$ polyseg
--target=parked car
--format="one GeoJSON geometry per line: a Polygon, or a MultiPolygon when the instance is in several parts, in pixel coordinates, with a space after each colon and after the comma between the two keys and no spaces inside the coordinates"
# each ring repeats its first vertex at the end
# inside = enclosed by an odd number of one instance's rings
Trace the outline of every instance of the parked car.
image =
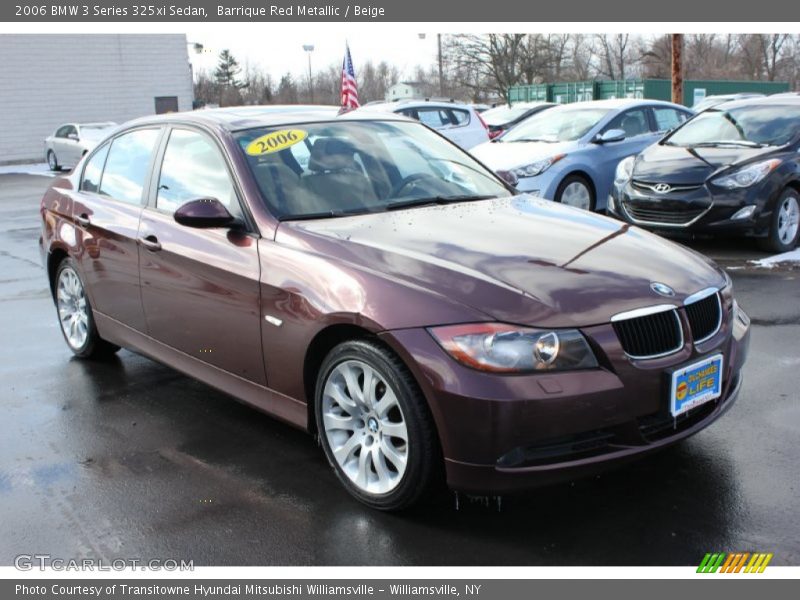
{"type": "Polygon", "coordinates": [[[472,154],[491,168],[511,177],[518,190],[587,210],[605,210],[617,165],[623,158],[637,154],[693,114],[681,105],[651,100],[604,100],[561,105],[530,117],[500,137],[472,149],[472,154]]]}
{"type": "Polygon", "coordinates": [[[695,112],[700,112],[706,109],[731,101],[751,98],[764,97],[764,94],[752,92],[748,93],[739,93],[707,96],[703,99],[693,105],[692,110],[695,112]]]}
{"type": "Polygon", "coordinates": [[[765,250],[783,252],[796,246],[800,231],[800,97],[770,96],[726,103],[702,112],[637,157],[627,159],[618,166],[609,212],[622,219],[651,229],[705,233],[735,233],[758,237],[765,250]]]}
{"type": "Polygon", "coordinates": [[[707,259],[636,227],[513,192],[467,153],[420,124],[395,115],[319,109],[303,112],[238,108],[149,117],[129,123],[89,154],[72,174],[56,178],[42,199],[42,251],[62,333],[70,350],[79,357],[101,357],[125,346],[173,367],[278,418],[317,435],[334,472],[351,495],[378,509],[400,509],[425,496],[443,475],[454,490],[496,494],[577,476],[651,452],[697,433],[728,410],[738,395],[749,338],[747,317],[736,304],[728,276],[707,259]]]}
{"type": "Polygon", "coordinates": [[[488,110],[482,114],[482,118],[489,128],[489,135],[492,140],[525,119],[546,109],[556,106],[555,104],[546,102],[523,102],[512,105],[503,105],[488,110]]]}
{"type": "Polygon", "coordinates": [[[111,122],[87,123],[82,124],[76,123],[65,124],[57,128],[53,135],[47,137],[44,144],[45,150],[45,155],[49,168],[53,171],[74,167],[86,153],[95,147],[98,141],[102,140],[118,124],[111,122]]]}
{"type": "Polygon", "coordinates": [[[488,127],[478,112],[470,105],[446,101],[418,100],[408,100],[378,104],[369,104],[369,110],[388,111],[415,119],[434,129],[462,148],[467,150],[489,139],[488,127]]]}

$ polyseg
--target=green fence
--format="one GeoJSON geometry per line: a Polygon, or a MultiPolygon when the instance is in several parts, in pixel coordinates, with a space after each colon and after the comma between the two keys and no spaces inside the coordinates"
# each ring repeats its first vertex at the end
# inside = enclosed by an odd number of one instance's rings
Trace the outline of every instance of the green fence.
{"type": "MultiPolygon", "coordinates": [[[[509,103],[540,101],[567,103],[582,101],[618,98],[644,98],[671,101],[671,81],[664,79],[632,79],[631,80],[587,81],[550,83],[516,86],[509,88],[507,96],[509,103]]],[[[690,107],[705,96],[749,92],[771,94],[789,91],[789,83],[783,82],[689,80],[685,80],[683,104],[690,107]]]]}

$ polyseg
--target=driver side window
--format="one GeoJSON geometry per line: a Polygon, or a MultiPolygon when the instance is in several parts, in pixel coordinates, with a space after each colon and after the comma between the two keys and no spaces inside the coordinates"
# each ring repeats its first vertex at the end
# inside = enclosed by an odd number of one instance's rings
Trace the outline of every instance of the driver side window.
{"type": "Polygon", "coordinates": [[[613,119],[603,130],[604,133],[613,129],[620,129],[624,131],[626,139],[651,132],[647,113],[645,108],[637,108],[625,111],[613,119]]]}
{"type": "Polygon", "coordinates": [[[156,205],[157,209],[171,213],[187,201],[205,198],[215,198],[223,204],[234,217],[242,216],[237,196],[224,159],[216,145],[204,134],[186,129],[172,129],[164,155],[159,178],[156,205]]]}

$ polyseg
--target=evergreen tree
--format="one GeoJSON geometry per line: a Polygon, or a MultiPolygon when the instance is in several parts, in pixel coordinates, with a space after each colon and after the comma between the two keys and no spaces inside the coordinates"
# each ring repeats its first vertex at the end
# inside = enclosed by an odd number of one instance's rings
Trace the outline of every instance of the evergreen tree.
{"type": "Polygon", "coordinates": [[[225,87],[229,86],[238,89],[244,86],[237,78],[241,71],[241,68],[238,62],[228,49],[223,49],[220,54],[217,67],[214,72],[215,82],[219,85],[225,87]]]}

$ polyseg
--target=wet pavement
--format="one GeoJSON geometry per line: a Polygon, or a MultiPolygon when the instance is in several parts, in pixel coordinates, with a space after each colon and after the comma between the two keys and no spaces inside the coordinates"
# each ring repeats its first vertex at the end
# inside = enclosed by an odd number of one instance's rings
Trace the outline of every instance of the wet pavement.
{"type": "Polygon", "coordinates": [[[465,498],[457,512],[448,497],[401,515],[381,514],[362,507],[343,492],[312,439],[164,366],[123,350],[110,363],[73,360],[61,337],[38,254],[38,202],[50,179],[28,175],[0,175],[0,311],[3,334],[0,352],[0,565],[10,565],[17,554],[47,553],[60,558],[174,558],[194,561],[195,565],[439,565],[697,565],[707,550],[774,552],[773,564],[800,564],[800,488],[800,269],[753,270],[744,261],[763,256],[747,241],[692,244],[731,268],[738,300],[753,319],[751,352],[739,401],[724,418],[699,435],[657,455],[602,476],[503,499],[501,513],[465,498]]]}

